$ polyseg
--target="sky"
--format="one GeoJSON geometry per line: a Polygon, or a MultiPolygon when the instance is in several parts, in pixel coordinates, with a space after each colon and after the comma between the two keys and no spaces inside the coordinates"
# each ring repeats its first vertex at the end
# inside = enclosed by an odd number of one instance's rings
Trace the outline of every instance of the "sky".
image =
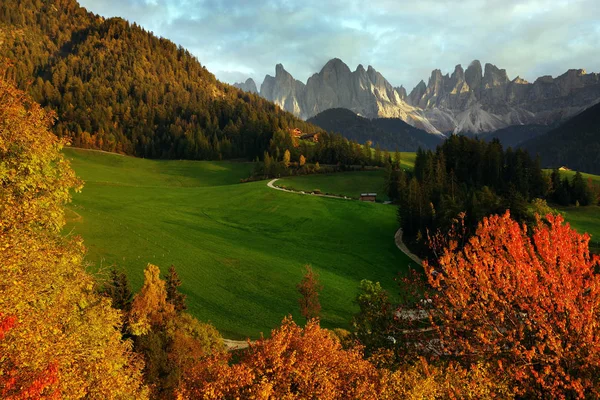
{"type": "Polygon", "coordinates": [[[600,72],[600,0],[410,0],[246,0],[230,1],[208,0],[78,0],[88,10],[106,17],[120,16],[186,48],[221,81],[232,83],[253,77],[259,89],[266,74],[275,75],[275,65],[281,63],[295,78],[304,82],[333,57],[341,58],[353,71],[360,64],[373,66],[394,86],[404,85],[409,92],[420,80],[427,81],[433,69],[441,69],[443,73],[452,73],[456,64],[462,64],[465,69],[474,59],[506,69],[510,79],[518,76],[531,81],[542,75],[558,76],[568,69],[584,69],[588,72],[600,72]]]}

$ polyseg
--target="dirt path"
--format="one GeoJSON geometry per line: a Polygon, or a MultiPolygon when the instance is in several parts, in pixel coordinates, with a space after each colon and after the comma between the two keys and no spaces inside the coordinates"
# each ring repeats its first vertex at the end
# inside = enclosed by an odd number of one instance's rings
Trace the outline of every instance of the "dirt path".
{"type": "Polygon", "coordinates": [[[306,195],[310,195],[314,196],[332,198],[348,200],[352,200],[351,198],[340,196],[331,195],[323,194],[316,194],[309,192],[291,190],[282,188],[274,185],[274,183],[280,178],[276,178],[271,180],[267,183],[267,186],[273,189],[291,193],[306,195]]]}
{"type": "Polygon", "coordinates": [[[223,339],[223,341],[228,351],[230,351],[248,348],[248,342],[246,341],[240,341],[228,339],[223,339]]]}

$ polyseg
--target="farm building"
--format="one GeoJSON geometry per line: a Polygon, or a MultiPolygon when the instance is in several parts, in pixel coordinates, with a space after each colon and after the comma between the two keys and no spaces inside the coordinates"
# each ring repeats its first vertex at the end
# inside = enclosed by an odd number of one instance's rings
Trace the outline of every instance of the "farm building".
{"type": "Polygon", "coordinates": [[[370,202],[375,202],[377,194],[375,193],[361,193],[360,196],[359,200],[361,201],[370,202]]]}

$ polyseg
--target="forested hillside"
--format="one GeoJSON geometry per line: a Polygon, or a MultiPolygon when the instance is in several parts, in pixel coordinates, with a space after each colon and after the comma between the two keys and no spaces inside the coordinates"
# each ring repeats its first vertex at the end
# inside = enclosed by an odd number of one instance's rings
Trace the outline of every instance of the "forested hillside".
{"type": "Polygon", "coordinates": [[[398,118],[384,118],[368,119],[357,115],[351,110],[339,108],[325,110],[307,121],[329,131],[338,132],[348,139],[363,143],[368,140],[384,149],[391,151],[396,150],[414,152],[419,148],[426,149],[433,149],[444,140],[443,136],[431,134],[410,125],[398,118]]]}
{"type": "Polygon", "coordinates": [[[59,117],[53,129],[59,137],[70,137],[75,146],[113,151],[144,157],[165,158],[212,159],[261,156],[268,147],[274,132],[295,126],[306,132],[316,129],[256,95],[243,92],[219,81],[188,51],[163,38],[158,38],[136,25],[119,18],[105,19],[88,12],[74,0],[23,0],[0,2],[0,56],[12,64],[7,76],[30,93],[37,102],[56,111],[59,117]]]}
{"type": "Polygon", "coordinates": [[[555,167],[566,166],[571,169],[596,174],[600,173],[600,104],[596,104],[548,133],[530,140],[521,145],[533,154],[538,153],[541,159],[542,165],[548,167],[555,167]]]}

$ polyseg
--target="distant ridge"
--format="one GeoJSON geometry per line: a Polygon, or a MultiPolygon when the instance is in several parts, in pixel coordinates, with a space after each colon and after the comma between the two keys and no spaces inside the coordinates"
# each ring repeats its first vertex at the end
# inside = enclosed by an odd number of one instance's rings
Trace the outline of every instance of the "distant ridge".
{"type": "Polygon", "coordinates": [[[532,154],[540,154],[542,166],[551,168],[565,166],[573,170],[595,174],[600,174],[600,102],[569,120],[546,134],[525,142],[521,146],[532,154]]]}
{"type": "Polygon", "coordinates": [[[370,140],[374,145],[378,145],[383,149],[391,151],[395,150],[413,152],[419,148],[426,149],[433,149],[444,141],[444,137],[430,134],[414,127],[397,118],[388,118],[370,119],[364,118],[347,109],[339,108],[325,110],[307,121],[325,130],[339,133],[349,139],[362,143],[370,140]]]}

